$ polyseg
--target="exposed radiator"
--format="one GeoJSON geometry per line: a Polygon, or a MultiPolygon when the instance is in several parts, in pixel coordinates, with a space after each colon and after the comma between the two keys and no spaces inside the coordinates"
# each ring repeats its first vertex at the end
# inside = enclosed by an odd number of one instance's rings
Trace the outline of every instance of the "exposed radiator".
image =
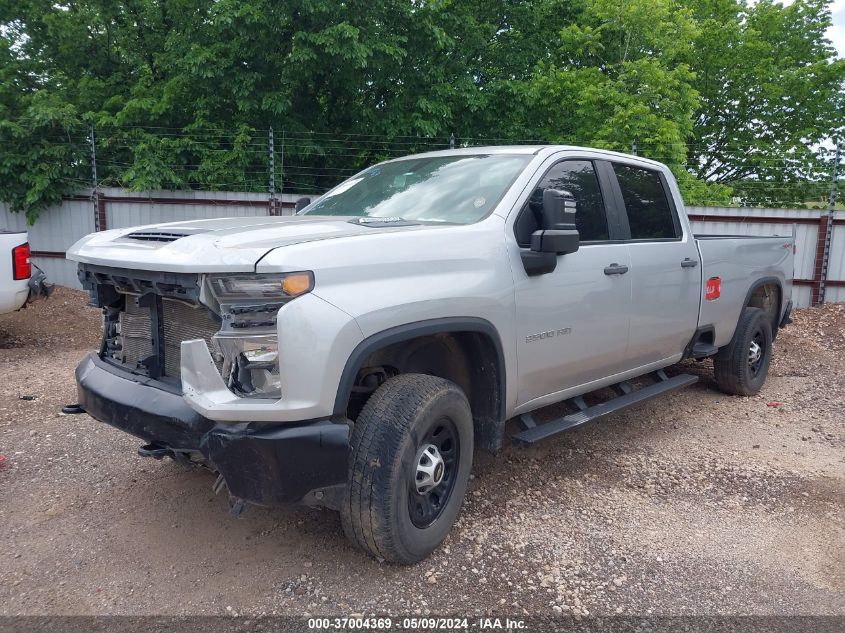
{"type": "Polygon", "coordinates": [[[152,354],[152,342],[150,309],[137,306],[134,297],[126,296],[126,310],[121,313],[119,319],[120,329],[121,357],[122,362],[126,363],[135,368],[139,362],[152,354]]]}
{"type": "MultiPolygon", "coordinates": [[[[163,376],[180,379],[181,349],[181,342],[185,340],[204,339],[210,346],[213,335],[220,329],[220,325],[207,308],[201,305],[194,307],[182,302],[165,298],[161,300],[164,337],[164,353],[163,376]]],[[[126,296],[126,309],[120,315],[121,360],[133,368],[137,367],[140,362],[153,354],[151,308],[138,306],[134,297],[126,296]]]]}
{"type": "Polygon", "coordinates": [[[181,361],[181,342],[185,340],[204,339],[211,349],[211,340],[213,336],[220,328],[220,323],[213,319],[208,308],[201,306],[193,307],[181,302],[163,299],[163,315],[165,350],[164,375],[179,378],[181,361]]]}

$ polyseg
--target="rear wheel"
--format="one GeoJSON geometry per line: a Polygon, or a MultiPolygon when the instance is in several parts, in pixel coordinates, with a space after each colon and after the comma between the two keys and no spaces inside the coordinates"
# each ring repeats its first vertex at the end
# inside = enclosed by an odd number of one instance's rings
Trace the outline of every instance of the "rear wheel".
{"type": "Polygon", "coordinates": [[[730,394],[750,396],[759,392],[766,380],[772,353],[772,326],[767,313],[763,309],[750,307],[743,310],[734,336],[729,345],[722,347],[714,358],[714,370],[716,381],[721,390],[730,394]]]}
{"type": "Polygon", "coordinates": [[[471,468],[473,447],[473,421],[466,397],[457,385],[445,379],[421,374],[403,374],[386,381],[368,400],[355,423],[352,435],[347,487],[341,509],[344,531],[353,543],[374,556],[393,562],[408,564],[422,560],[443,541],[457,517],[465,492],[471,468]]]}

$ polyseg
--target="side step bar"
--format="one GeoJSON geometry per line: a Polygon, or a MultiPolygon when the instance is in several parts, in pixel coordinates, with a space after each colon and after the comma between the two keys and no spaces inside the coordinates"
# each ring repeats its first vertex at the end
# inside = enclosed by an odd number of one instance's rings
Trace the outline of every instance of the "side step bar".
{"type": "Polygon", "coordinates": [[[609,401],[588,407],[581,397],[574,398],[570,401],[577,407],[579,411],[545,423],[537,424],[531,412],[519,416],[519,420],[524,430],[513,435],[514,440],[521,443],[532,444],[586,423],[623,410],[658,396],[690,385],[698,381],[698,377],[690,374],[683,374],[670,378],[661,370],[653,374],[657,381],[653,384],[633,391],[629,383],[624,382],[614,386],[614,390],[621,394],[609,401]]]}
{"type": "Polygon", "coordinates": [[[692,358],[703,358],[714,355],[719,352],[719,348],[711,344],[703,342],[697,342],[692,348],[692,358]]]}

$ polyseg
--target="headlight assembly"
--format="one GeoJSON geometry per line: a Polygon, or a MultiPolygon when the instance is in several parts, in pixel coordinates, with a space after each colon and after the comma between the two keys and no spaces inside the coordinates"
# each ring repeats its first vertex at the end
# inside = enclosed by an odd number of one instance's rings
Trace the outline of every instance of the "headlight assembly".
{"type": "Polygon", "coordinates": [[[281,274],[246,274],[222,276],[208,276],[207,281],[210,291],[219,304],[226,304],[243,302],[252,303],[267,301],[283,302],[312,290],[314,281],[313,274],[307,271],[281,274]]]}
{"type": "Polygon", "coordinates": [[[213,346],[221,374],[229,389],[243,397],[268,398],[280,398],[279,354],[276,327],[276,317],[279,309],[287,302],[312,290],[314,285],[313,273],[307,271],[281,274],[210,275],[205,278],[207,303],[222,316],[222,328],[213,338],[213,346]]]}

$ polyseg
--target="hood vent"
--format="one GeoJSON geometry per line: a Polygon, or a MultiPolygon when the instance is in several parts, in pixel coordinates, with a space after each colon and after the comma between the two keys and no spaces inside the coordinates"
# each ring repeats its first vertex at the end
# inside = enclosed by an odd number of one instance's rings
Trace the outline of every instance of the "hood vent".
{"type": "Polygon", "coordinates": [[[187,237],[191,233],[160,232],[150,231],[140,231],[136,232],[130,233],[123,237],[131,239],[145,241],[168,242],[172,242],[184,237],[187,237]]]}

